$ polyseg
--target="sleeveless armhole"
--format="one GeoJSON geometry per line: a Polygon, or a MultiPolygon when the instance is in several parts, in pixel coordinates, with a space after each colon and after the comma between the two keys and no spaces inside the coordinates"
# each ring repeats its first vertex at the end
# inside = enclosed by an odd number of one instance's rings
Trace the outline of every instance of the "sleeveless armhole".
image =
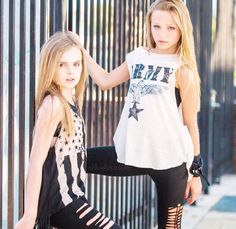
{"type": "Polygon", "coordinates": [[[54,137],[58,137],[60,133],[61,129],[61,121],[57,126],[56,130],[53,136],[54,137]]]}
{"type": "Polygon", "coordinates": [[[181,102],[180,89],[176,88],[175,89],[175,94],[177,106],[178,108],[181,102]]]}

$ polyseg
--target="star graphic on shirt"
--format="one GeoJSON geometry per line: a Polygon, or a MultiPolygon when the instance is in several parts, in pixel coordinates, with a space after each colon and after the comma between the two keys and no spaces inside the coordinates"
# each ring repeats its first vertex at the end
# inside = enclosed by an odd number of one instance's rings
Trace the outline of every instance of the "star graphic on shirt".
{"type": "Polygon", "coordinates": [[[137,103],[136,102],[132,105],[134,106],[129,109],[129,114],[128,118],[133,117],[138,121],[138,113],[144,110],[145,109],[138,109],[136,105],[137,103]]]}

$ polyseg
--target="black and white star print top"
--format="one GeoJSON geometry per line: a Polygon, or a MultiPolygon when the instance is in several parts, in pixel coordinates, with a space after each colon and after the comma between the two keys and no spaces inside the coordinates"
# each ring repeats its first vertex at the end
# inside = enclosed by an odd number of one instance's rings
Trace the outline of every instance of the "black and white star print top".
{"type": "Polygon", "coordinates": [[[48,224],[49,217],[79,197],[85,195],[86,161],[85,137],[83,120],[76,107],[70,104],[75,128],[74,136],[69,137],[65,127],[59,125],[54,135],[57,136],[57,140],[54,146],[49,151],[43,167],[43,172],[39,203],[38,212],[38,217],[39,226],[46,223],[48,224]]]}

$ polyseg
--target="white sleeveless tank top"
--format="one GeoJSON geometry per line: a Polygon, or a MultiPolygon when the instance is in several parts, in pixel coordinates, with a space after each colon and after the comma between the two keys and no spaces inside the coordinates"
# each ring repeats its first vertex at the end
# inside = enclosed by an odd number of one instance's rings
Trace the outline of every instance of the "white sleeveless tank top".
{"type": "Polygon", "coordinates": [[[125,103],[117,129],[114,136],[114,142],[119,162],[138,167],[158,169],[159,170],[166,169],[178,166],[185,162],[187,163],[187,168],[189,168],[193,159],[193,146],[191,138],[186,126],[183,125],[181,114],[176,104],[175,91],[175,72],[180,66],[180,62],[177,55],[166,55],[151,53],[141,46],[127,55],[126,60],[128,65],[130,76],[130,84],[125,103]]]}

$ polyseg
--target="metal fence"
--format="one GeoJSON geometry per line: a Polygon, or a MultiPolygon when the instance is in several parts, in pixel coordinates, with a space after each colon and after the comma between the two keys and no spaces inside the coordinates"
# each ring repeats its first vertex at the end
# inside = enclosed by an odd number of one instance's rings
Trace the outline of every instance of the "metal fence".
{"type": "MultiPolygon", "coordinates": [[[[80,34],[81,40],[94,58],[106,69],[110,70],[124,61],[126,53],[134,48],[143,44],[144,35],[143,31],[145,15],[148,7],[153,0],[52,0],[0,0],[0,7],[0,228],[11,229],[23,212],[24,200],[24,185],[25,181],[31,142],[31,135],[34,123],[34,103],[35,87],[40,48],[49,35],[58,30],[72,30],[80,34]]],[[[233,21],[230,16],[235,6],[235,1],[229,0],[207,0],[201,1],[187,0],[186,3],[190,10],[195,30],[196,49],[200,72],[202,79],[202,109],[200,115],[201,150],[206,162],[206,172],[211,182],[215,182],[221,174],[231,169],[232,145],[232,127],[231,123],[232,119],[233,83],[233,68],[232,63],[233,53],[233,47],[226,49],[231,41],[232,35],[229,30],[233,21]],[[216,100],[222,105],[218,108],[213,108],[213,97],[212,88],[217,91],[216,100]],[[218,18],[227,17],[228,23],[222,25],[223,21],[219,19],[214,23],[213,11],[217,12],[218,18]],[[212,22],[216,29],[212,34],[212,22]]],[[[89,175],[87,185],[87,195],[91,204],[113,219],[124,228],[145,229],[153,228],[156,224],[156,216],[155,207],[156,201],[155,188],[149,177],[143,176],[118,178],[93,175],[89,175]]],[[[87,127],[87,138],[88,146],[112,145],[112,136],[116,128],[127,91],[127,83],[106,92],[101,92],[89,78],[87,85],[84,108],[84,116],[87,127]]]]}
{"type": "Polygon", "coordinates": [[[199,70],[202,83],[202,93],[201,110],[199,118],[200,132],[201,152],[204,157],[205,165],[205,172],[207,175],[210,183],[220,182],[220,177],[222,174],[232,172],[233,136],[233,112],[234,90],[234,62],[235,54],[234,50],[235,36],[235,8],[236,0],[199,1],[189,0],[187,4],[190,10],[195,31],[196,50],[199,70]]]}
{"type": "Polygon", "coordinates": [[[218,19],[216,27],[216,35],[214,43],[214,48],[212,58],[212,86],[216,93],[216,107],[213,111],[212,122],[213,122],[212,135],[213,148],[212,149],[212,182],[220,182],[220,178],[221,174],[232,171],[232,161],[233,143],[233,126],[234,118],[233,120],[234,113],[233,104],[235,99],[234,78],[234,64],[236,60],[235,45],[236,41],[235,37],[236,33],[236,19],[235,15],[236,9],[236,1],[223,1],[221,0],[217,11],[218,19]]]}

